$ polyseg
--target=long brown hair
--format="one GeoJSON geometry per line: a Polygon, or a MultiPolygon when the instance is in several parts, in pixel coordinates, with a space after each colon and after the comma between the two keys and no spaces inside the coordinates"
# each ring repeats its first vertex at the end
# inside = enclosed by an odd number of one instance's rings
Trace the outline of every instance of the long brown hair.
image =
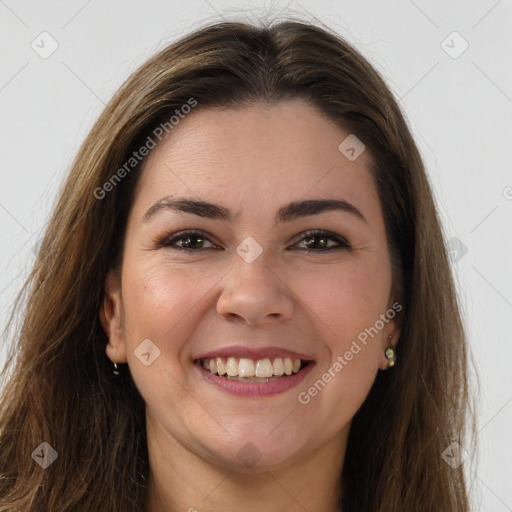
{"type": "Polygon", "coordinates": [[[394,286],[404,310],[401,336],[397,346],[398,362],[392,370],[378,373],[374,385],[352,422],[341,482],[343,512],[469,511],[469,500],[463,465],[448,464],[441,455],[454,441],[471,453],[473,449],[466,444],[467,420],[472,409],[468,387],[468,348],[445,243],[432,192],[422,160],[398,105],[382,78],[356,49],[327,28],[295,20],[257,25],[233,21],[208,25],[160,51],[131,76],[110,101],[83,144],[61,190],[32,272],[16,301],[9,326],[17,314],[21,321],[2,374],[5,380],[0,416],[0,511],[142,512],[146,503],[148,471],[144,404],[126,365],[121,365],[119,378],[112,374],[112,364],[105,354],[106,337],[99,320],[107,271],[120,268],[126,222],[141,164],[125,167],[131,156],[158,127],[192,99],[197,102],[195,109],[211,106],[227,107],[303,98],[344,129],[356,135],[368,147],[376,162],[371,168],[381,201],[394,270],[394,286]],[[43,470],[33,453],[45,441],[59,454],[54,462],[43,470]]]}

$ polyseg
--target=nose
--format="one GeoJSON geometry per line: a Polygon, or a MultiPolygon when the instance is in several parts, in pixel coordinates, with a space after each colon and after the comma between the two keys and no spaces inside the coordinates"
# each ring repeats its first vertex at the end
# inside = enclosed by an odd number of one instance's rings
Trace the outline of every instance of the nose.
{"type": "Polygon", "coordinates": [[[294,309],[293,294],[286,281],[285,276],[275,269],[270,267],[263,254],[252,263],[248,263],[236,255],[232,270],[225,276],[223,290],[217,302],[217,313],[228,320],[251,325],[263,324],[274,318],[284,321],[292,317],[294,309]]]}

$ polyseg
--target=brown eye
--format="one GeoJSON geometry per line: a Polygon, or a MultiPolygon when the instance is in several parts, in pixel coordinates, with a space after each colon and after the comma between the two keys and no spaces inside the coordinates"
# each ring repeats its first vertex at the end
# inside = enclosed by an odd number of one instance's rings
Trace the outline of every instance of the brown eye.
{"type": "Polygon", "coordinates": [[[303,249],[307,252],[323,252],[342,249],[350,249],[351,247],[345,238],[330,232],[321,230],[310,230],[312,231],[307,231],[301,240],[301,242],[305,242],[306,247],[303,249]],[[333,246],[328,246],[333,240],[336,244],[333,246]]]}
{"type": "Polygon", "coordinates": [[[195,231],[184,231],[176,234],[163,240],[159,245],[162,247],[182,249],[188,251],[193,251],[205,249],[216,248],[202,233],[195,231]],[[213,247],[204,247],[204,243],[210,243],[213,247]]]}

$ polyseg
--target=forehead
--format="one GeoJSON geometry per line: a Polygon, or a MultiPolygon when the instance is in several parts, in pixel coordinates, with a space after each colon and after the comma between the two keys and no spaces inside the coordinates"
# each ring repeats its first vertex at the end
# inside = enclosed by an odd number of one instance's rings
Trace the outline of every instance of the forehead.
{"type": "Polygon", "coordinates": [[[143,215],[142,209],[163,196],[190,196],[226,205],[236,213],[251,212],[260,214],[275,204],[275,211],[285,202],[310,198],[349,198],[367,211],[369,216],[380,214],[377,193],[367,165],[371,158],[368,149],[352,162],[341,152],[339,146],[351,133],[337,126],[317,109],[300,99],[279,102],[271,106],[257,105],[229,108],[196,109],[182,120],[147,156],[136,191],[134,209],[141,209],[136,214],[143,215]]]}

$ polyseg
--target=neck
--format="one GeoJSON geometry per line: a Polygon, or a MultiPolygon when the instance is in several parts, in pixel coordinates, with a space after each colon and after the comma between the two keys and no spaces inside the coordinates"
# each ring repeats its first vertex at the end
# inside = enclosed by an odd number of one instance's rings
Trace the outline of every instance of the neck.
{"type": "Polygon", "coordinates": [[[235,468],[223,468],[204,460],[182,446],[160,424],[153,424],[148,418],[148,450],[150,470],[147,505],[146,512],[198,512],[217,511],[230,512],[252,509],[248,505],[254,504],[254,508],[268,512],[303,512],[310,509],[319,512],[340,512],[340,479],[350,424],[337,437],[333,438],[313,454],[291,464],[274,468],[263,468],[249,472],[240,472],[235,468]]]}

